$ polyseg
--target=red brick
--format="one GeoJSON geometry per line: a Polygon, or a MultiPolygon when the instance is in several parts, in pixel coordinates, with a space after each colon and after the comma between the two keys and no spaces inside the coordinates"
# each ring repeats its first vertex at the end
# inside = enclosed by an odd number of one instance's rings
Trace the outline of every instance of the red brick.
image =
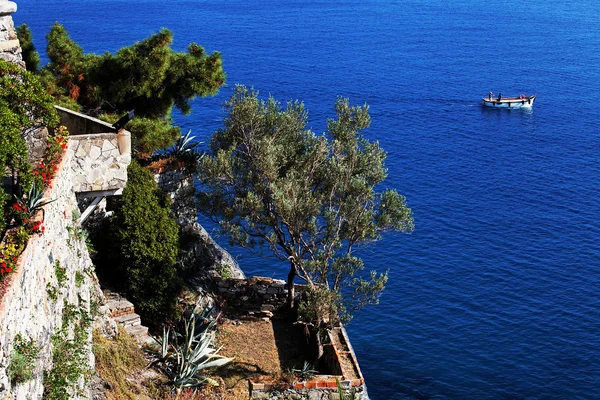
{"type": "Polygon", "coordinates": [[[311,388],[316,388],[317,386],[317,382],[315,381],[308,381],[306,382],[305,383],[305,387],[310,389],[311,388]]]}
{"type": "Polygon", "coordinates": [[[337,382],[335,381],[327,381],[326,384],[327,382],[327,387],[330,388],[336,388],[337,386],[337,382]]]}
{"type": "Polygon", "coordinates": [[[303,382],[296,382],[293,387],[295,389],[303,389],[305,385],[305,383],[303,382]]]}

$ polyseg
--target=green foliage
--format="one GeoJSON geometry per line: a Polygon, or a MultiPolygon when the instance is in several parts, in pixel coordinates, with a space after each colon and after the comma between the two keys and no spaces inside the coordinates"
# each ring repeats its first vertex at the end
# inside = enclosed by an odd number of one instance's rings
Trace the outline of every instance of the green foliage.
{"type": "Polygon", "coordinates": [[[15,384],[21,383],[32,379],[39,352],[39,348],[33,339],[24,339],[21,334],[17,334],[14,339],[13,347],[10,362],[7,369],[8,375],[12,383],[15,384]]]}
{"type": "Polygon", "coordinates": [[[171,111],[175,106],[185,114],[191,111],[190,102],[197,96],[215,95],[225,81],[221,58],[218,52],[207,54],[202,47],[194,43],[190,44],[186,52],[176,52],[171,49],[172,33],[166,29],[130,46],[120,49],[115,54],[85,55],[82,48],[72,41],[64,27],[56,23],[47,36],[48,44],[47,52],[51,62],[45,70],[53,76],[53,80],[45,79],[49,91],[63,103],[70,99],[78,103],[85,112],[95,114],[114,114],[117,119],[124,113],[135,108],[136,118],[127,127],[132,133],[134,149],[151,154],[158,149],[171,146],[180,135],[179,128],[172,126],[171,111]]]}
{"type": "MultiPolygon", "coordinates": [[[[31,167],[28,163],[27,145],[23,136],[40,127],[47,126],[51,130],[58,125],[59,119],[53,105],[53,99],[44,89],[37,77],[13,64],[0,60],[0,133],[0,171],[5,171],[7,168],[15,172],[19,179],[20,191],[25,192],[31,183],[32,179],[31,172],[31,167]]],[[[9,196],[0,188],[0,234],[4,231],[6,224],[4,213],[9,196]]]]}
{"type": "Polygon", "coordinates": [[[84,276],[82,272],[80,271],[76,271],[75,278],[75,282],[77,287],[80,288],[84,281],[84,276]]]}
{"type": "Polygon", "coordinates": [[[35,47],[33,43],[32,35],[30,30],[26,24],[22,24],[16,28],[17,37],[19,38],[20,46],[22,50],[22,58],[26,65],[26,69],[30,72],[37,73],[39,69],[40,60],[40,56],[35,47]]]}
{"type": "Polygon", "coordinates": [[[61,267],[60,262],[57,260],[55,263],[55,272],[59,287],[64,287],[64,286],[67,281],[66,267],[61,267]]]}
{"type": "Polygon", "coordinates": [[[51,62],[44,69],[49,72],[54,78],[55,84],[48,88],[53,95],[58,98],[68,97],[82,104],[89,104],[93,102],[95,92],[92,86],[88,82],[85,77],[86,64],[82,48],[71,39],[66,30],[62,25],[55,23],[46,37],[47,41],[47,47],[46,52],[51,62]]]}
{"type": "Polygon", "coordinates": [[[134,161],[128,168],[128,183],[122,195],[117,201],[115,213],[111,220],[110,237],[114,238],[114,264],[117,269],[118,276],[129,299],[136,305],[136,309],[148,324],[154,326],[162,324],[166,319],[173,318],[176,313],[176,298],[181,285],[175,269],[176,258],[179,252],[177,224],[170,215],[170,204],[163,192],[158,188],[151,173],[134,161]]]}
{"type": "Polygon", "coordinates": [[[59,290],[57,287],[48,282],[47,284],[46,282],[46,292],[48,296],[48,297],[51,301],[56,302],[58,298],[59,290]]]}
{"type": "Polygon", "coordinates": [[[88,366],[89,359],[87,345],[89,337],[88,331],[91,321],[86,311],[81,307],[65,304],[63,315],[62,327],[51,337],[52,347],[52,369],[44,372],[44,399],[53,400],[66,400],[74,398],[74,394],[81,394],[77,387],[82,376],[86,382],[94,371],[88,366]]]}
{"type": "Polygon", "coordinates": [[[120,49],[115,55],[107,54],[97,57],[88,69],[90,80],[98,86],[100,98],[110,100],[112,107],[119,110],[136,109],[136,113],[142,116],[158,118],[167,114],[174,105],[186,115],[190,110],[189,101],[198,95],[203,96],[214,95],[225,81],[220,54],[216,52],[208,56],[202,47],[192,42],[188,47],[187,53],[173,51],[170,47],[172,40],[172,32],[163,28],[160,32],[131,46],[120,49]]]}
{"type": "Polygon", "coordinates": [[[19,219],[30,219],[34,218],[38,211],[43,210],[44,206],[51,203],[57,199],[52,200],[43,196],[45,191],[44,186],[33,181],[26,197],[24,198],[20,198],[14,195],[15,203],[13,207],[19,219]]]}
{"type": "Polygon", "coordinates": [[[321,285],[335,293],[338,299],[337,310],[347,320],[354,311],[377,302],[387,280],[387,273],[364,276],[362,260],[352,254],[356,245],[379,240],[381,232],[388,230],[410,232],[413,228],[412,214],[403,197],[393,190],[378,192],[374,188],[382,184],[386,176],[384,164],[386,155],[377,142],[370,142],[361,133],[371,124],[367,106],[351,106],[347,99],[338,99],[335,105],[336,119],[329,120],[327,132],[318,136],[306,128],[307,114],[302,103],[290,101],[284,109],[272,98],[260,100],[256,92],[239,85],[225,107],[228,114],[224,122],[225,127],[213,134],[209,153],[202,161],[199,174],[201,189],[199,196],[199,209],[220,223],[222,231],[228,234],[232,243],[252,248],[257,245],[267,245],[277,258],[290,262],[289,285],[297,276],[312,286],[321,285]]]}
{"type": "Polygon", "coordinates": [[[354,400],[357,398],[356,395],[356,390],[354,389],[349,390],[351,391],[345,392],[342,388],[338,378],[336,378],[337,390],[339,397],[340,400],[354,400]]]}
{"type": "Polygon", "coordinates": [[[217,265],[217,271],[219,275],[223,278],[227,279],[229,278],[233,278],[233,275],[229,267],[225,265],[221,264],[217,265]]]}
{"type": "Polygon", "coordinates": [[[302,321],[308,324],[318,325],[322,321],[337,322],[339,313],[338,306],[340,302],[340,294],[330,290],[323,286],[314,286],[308,288],[305,292],[305,298],[302,299],[298,307],[298,320],[302,321]]]}
{"type": "Polygon", "coordinates": [[[191,128],[185,135],[180,137],[172,149],[171,148],[170,154],[174,156],[180,156],[186,154],[193,153],[197,152],[196,147],[203,142],[195,141],[195,136],[191,136],[191,128]]]}

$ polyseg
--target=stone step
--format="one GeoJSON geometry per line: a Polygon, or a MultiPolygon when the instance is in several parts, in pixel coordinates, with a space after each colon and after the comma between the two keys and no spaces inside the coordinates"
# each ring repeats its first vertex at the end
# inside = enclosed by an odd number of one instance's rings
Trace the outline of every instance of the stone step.
{"type": "Polygon", "coordinates": [[[120,316],[114,318],[116,322],[122,325],[126,328],[129,326],[140,326],[141,324],[141,320],[139,315],[134,313],[130,313],[132,314],[128,314],[120,316]]]}
{"type": "Polygon", "coordinates": [[[125,329],[128,333],[132,335],[137,337],[146,336],[148,335],[148,327],[146,327],[141,325],[137,325],[135,326],[127,326],[125,329]]]}
{"type": "Polygon", "coordinates": [[[116,317],[129,314],[134,313],[134,305],[130,302],[125,299],[119,298],[112,298],[105,302],[110,311],[110,317],[116,317]]]}

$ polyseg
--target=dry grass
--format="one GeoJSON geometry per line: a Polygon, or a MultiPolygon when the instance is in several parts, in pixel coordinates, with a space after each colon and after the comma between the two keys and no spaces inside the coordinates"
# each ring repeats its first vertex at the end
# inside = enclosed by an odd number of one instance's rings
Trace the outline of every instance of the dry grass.
{"type": "Polygon", "coordinates": [[[93,331],[93,348],[96,361],[96,369],[101,379],[107,383],[109,387],[105,394],[107,399],[112,400],[130,399],[135,400],[149,400],[156,399],[160,390],[155,382],[157,375],[151,371],[144,369],[146,362],[143,351],[138,346],[135,340],[119,325],[117,335],[114,340],[109,340],[97,331],[93,331]]]}

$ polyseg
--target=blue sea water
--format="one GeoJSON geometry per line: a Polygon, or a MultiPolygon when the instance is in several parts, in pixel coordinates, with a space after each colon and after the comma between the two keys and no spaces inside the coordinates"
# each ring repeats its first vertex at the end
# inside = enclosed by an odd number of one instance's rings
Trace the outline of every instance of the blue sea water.
{"type": "MultiPolygon", "coordinates": [[[[381,242],[358,249],[369,268],[390,269],[390,281],[380,305],[360,311],[348,328],[372,399],[600,399],[600,128],[600,2],[593,0],[558,1],[412,0],[247,1],[233,0],[101,0],[22,0],[13,20],[31,26],[38,48],[45,48],[44,37],[54,21],[60,21],[87,52],[113,51],[168,26],[175,34],[174,48],[182,50],[192,41],[222,53],[229,84],[215,98],[195,100],[191,116],[176,115],[178,124],[204,138],[221,125],[221,105],[237,82],[249,85],[280,100],[302,99],[309,111],[313,130],[322,132],[338,95],[349,97],[354,104],[369,103],[373,122],[366,135],[388,151],[389,184],[406,196],[414,213],[416,228],[412,235],[387,234],[381,242]],[[508,96],[538,92],[532,112],[481,109],[479,99],[490,91],[508,96]]],[[[283,278],[287,265],[232,248],[245,272],[283,278]]]]}

